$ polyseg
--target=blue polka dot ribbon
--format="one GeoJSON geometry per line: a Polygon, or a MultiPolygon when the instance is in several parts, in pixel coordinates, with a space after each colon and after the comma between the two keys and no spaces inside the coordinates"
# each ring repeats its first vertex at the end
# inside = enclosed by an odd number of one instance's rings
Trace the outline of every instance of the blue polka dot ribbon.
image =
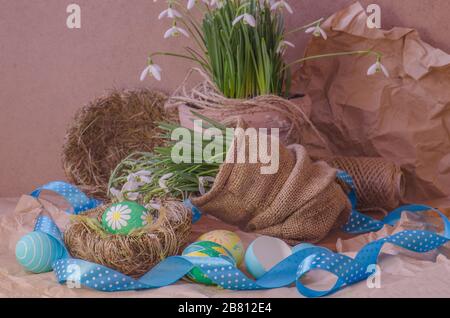
{"type": "Polygon", "coordinates": [[[38,198],[43,190],[51,191],[63,197],[71,206],[73,210],[66,211],[70,213],[78,214],[84,211],[95,208],[101,204],[101,202],[93,198],[88,197],[80,190],[75,186],[65,182],[61,181],[55,181],[44,185],[38,188],[31,193],[31,196],[38,198]]]}
{"type": "MultiPolygon", "coordinates": [[[[135,279],[101,265],[70,257],[68,253],[54,262],[53,266],[58,282],[65,283],[69,286],[85,286],[96,290],[110,292],[158,288],[170,285],[180,280],[195,267],[199,269],[219,287],[232,290],[255,290],[285,287],[295,284],[301,294],[308,297],[319,297],[331,294],[343,288],[365,280],[371,276],[383,245],[389,243],[415,252],[424,253],[435,249],[450,241],[450,221],[439,210],[423,205],[408,205],[395,210],[381,221],[375,220],[361,214],[354,209],[349,223],[343,228],[352,233],[361,233],[379,229],[385,225],[394,225],[400,218],[402,212],[413,212],[434,211],[438,213],[443,220],[445,229],[443,234],[419,230],[406,230],[366,244],[357,254],[354,258],[334,252],[323,247],[315,246],[299,250],[276,265],[262,277],[256,281],[248,277],[232,264],[221,258],[173,256],[164,260],[139,279],[135,279]],[[302,278],[310,272],[316,270],[323,270],[337,277],[333,286],[327,290],[314,290],[304,285],[302,278]]],[[[64,245],[61,232],[49,217],[42,216],[37,219],[35,230],[44,232],[56,239],[60,244],[64,245]]],[[[338,177],[345,178],[348,183],[352,182],[350,177],[344,173],[340,173],[338,177]]],[[[351,198],[353,207],[356,207],[356,199],[351,198]]]]}
{"type": "Polygon", "coordinates": [[[400,219],[403,212],[406,211],[414,213],[430,211],[431,210],[437,212],[443,220],[446,231],[446,237],[449,237],[449,233],[447,229],[449,225],[446,216],[436,209],[432,208],[428,206],[415,204],[402,206],[394,210],[381,220],[378,220],[361,213],[356,210],[357,200],[356,192],[354,182],[350,175],[343,171],[338,171],[337,177],[344,182],[350,187],[350,192],[348,196],[352,206],[352,211],[348,222],[343,227],[343,231],[353,234],[358,234],[377,231],[381,229],[386,225],[394,226],[400,219]]]}
{"type": "Polygon", "coordinates": [[[50,236],[54,238],[63,248],[64,252],[62,256],[63,258],[70,257],[70,256],[66,247],[65,246],[62,233],[55,223],[52,218],[46,215],[42,215],[38,216],[35,222],[34,231],[39,231],[45,233],[50,236]]]}
{"type": "Polygon", "coordinates": [[[202,214],[199,209],[192,204],[191,200],[188,199],[183,202],[186,207],[191,210],[192,214],[192,223],[196,223],[197,222],[201,219],[202,215],[202,214]]]}

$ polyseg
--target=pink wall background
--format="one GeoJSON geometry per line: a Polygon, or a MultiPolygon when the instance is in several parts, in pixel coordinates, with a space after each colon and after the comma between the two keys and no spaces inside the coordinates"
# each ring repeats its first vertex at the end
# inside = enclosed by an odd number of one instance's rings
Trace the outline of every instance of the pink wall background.
{"type": "MultiPolygon", "coordinates": [[[[0,0],[0,196],[15,196],[25,193],[46,182],[65,178],[59,159],[65,131],[77,109],[106,90],[112,88],[153,87],[169,92],[180,83],[189,67],[186,62],[167,58],[156,61],[164,68],[164,79],[160,82],[149,80],[143,83],[139,82],[139,74],[145,65],[147,53],[154,50],[180,50],[187,42],[179,39],[163,40],[162,35],[170,23],[157,21],[157,15],[165,6],[164,1],[133,0],[0,0]],[[82,29],[69,31],[66,26],[66,6],[71,3],[80,4],[82,11],[82,29]]],[[[381,6],[383,28],[390,28],[395,25],[417,28],[428,42],[446,51],[450,51],[449,33],[450,0],[362,0],[364,7],[374,2],[381,6]]],[[[352,0],[290,0],[296,13],[288,18],[288,26],[301,25],[321,17],[325,17],[353,2],[352,0]]],[[[302,54],[308,37],[303,34],[292,39],[298,46],[287,55],[289,59],[302,54]]]]}

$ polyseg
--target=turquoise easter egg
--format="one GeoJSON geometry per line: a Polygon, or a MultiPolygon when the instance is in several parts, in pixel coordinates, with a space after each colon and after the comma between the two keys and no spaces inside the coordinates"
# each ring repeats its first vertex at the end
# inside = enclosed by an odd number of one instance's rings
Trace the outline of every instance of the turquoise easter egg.
{"type": "MultiPolygon", "coordinates": [[[[235,266],[235,261],[233,257],[229,251],[224,247],[214,242],[208,241],[200,241],[194,243],[190,245],[184,250],[182,254],[183,256],[200,257],[219,257],[224,259],[228,261],[235,266]]],[[[195,267],[187,274],[187,278],[195,282],[207,285],[214,285],[213,281],[208,278],[199,268],[195,267]]]]}
{"type": "Polygon", "coordinates": [[[52,237],[42,232],[31,232],[20,239],[17,243],[15,252],[17,261],[28,271],[35,273],[42,273],[51,271],[53,262],[62,257],[64,250],[62,246],[52,237]]]}
{"type": "Polygon", "coordinates": [[[292,255],[291,247],[282,240],[277,238],[266,236],[261,236],[254,240],[249,246],[245,254],[245,262],[247,270],[252,276],[258,279],[280,262],[291,255],[292,255]]]}
{"type": "Polygon", "coordinates": [[[126,201],[111,205],[108,209],[106,209],[102,216],[102,224],[106,231],[112,234],[116,234],[127,235],[134,230],[141,228],[150,223],[152,223],[152,215],[146,208],[134,202],[126,201]]]}

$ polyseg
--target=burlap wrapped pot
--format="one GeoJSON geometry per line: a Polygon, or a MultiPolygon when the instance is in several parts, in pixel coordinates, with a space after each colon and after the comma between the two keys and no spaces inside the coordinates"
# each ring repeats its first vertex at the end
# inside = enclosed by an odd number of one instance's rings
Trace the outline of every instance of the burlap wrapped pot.
{"type": "MultiPolygon", "coordinates": [[[[280,238],[291,243],[300,241],[315,242],[319,241],[327,235],[331,229],[343,225],[347,220],[351,210],[350,203],[342,189],[336,182],[336,170],[332,168],[325,162],[313,162],[308,155],[304,147],[300,145],[292,145],[288,147],[279,144],[279,170],[273,174],[261,174],[260,168],[267,165],[256,163],[230,163],[231,158],[236,159],[237,148],[249,154],[249,138],[244,133],[237,131],[232,145],[227,155],[227,161],[222,165],[211,190],[203,196],[192,199],[192,203],[203,212],[211,215],[227,223],[239,226],[243,231],[254,232],[280,238]],[[245,141],[242,147],[238,146],[241,141],[245,141]]],[[[239,127],[246,127],[240,122],[239,127]]]]}

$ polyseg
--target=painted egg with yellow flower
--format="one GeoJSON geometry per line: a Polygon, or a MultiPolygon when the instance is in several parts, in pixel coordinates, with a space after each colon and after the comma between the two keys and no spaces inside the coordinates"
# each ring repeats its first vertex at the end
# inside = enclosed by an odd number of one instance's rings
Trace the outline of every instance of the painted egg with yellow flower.
{"type": "Polygon", "coordinates": [[[144,207],[135,202],[126,201],[118,203],[112,205],[106,209],[102,216],[102,224],[106,231],[112,234],[116,234],[127,235],[134,230],[141,228],[149,224],[153,223],[153,214],[144,207]]]}
{"type": "MultiPolygon", "coordinates": [[[[214,242],[208,241],[202,241],[198,242],[195,242],[190,245],[184,250],[182,254],[183,256],[200,257],[217,257],[222,258],[234,265],[236,264],[234,259],[227,249],[220,245],[214,242]]],[[[195,267],[186,275],[188,279],[193,281],[199,283],[207,285],[214,285],[213,281],[200,269],[197,267],[195,267]]]]}
{"type": "Polygon", "coordinates": [[[198,241],[209,241],[217,243],[226,248],[231,254],[235,260],[238,266],[243,262],[245,252],[244,249],[243,243],[239,236],[235,233],[231,231],[223,230],[216,230],[209,232],[202,235],[198,238],[198,241]]]}

